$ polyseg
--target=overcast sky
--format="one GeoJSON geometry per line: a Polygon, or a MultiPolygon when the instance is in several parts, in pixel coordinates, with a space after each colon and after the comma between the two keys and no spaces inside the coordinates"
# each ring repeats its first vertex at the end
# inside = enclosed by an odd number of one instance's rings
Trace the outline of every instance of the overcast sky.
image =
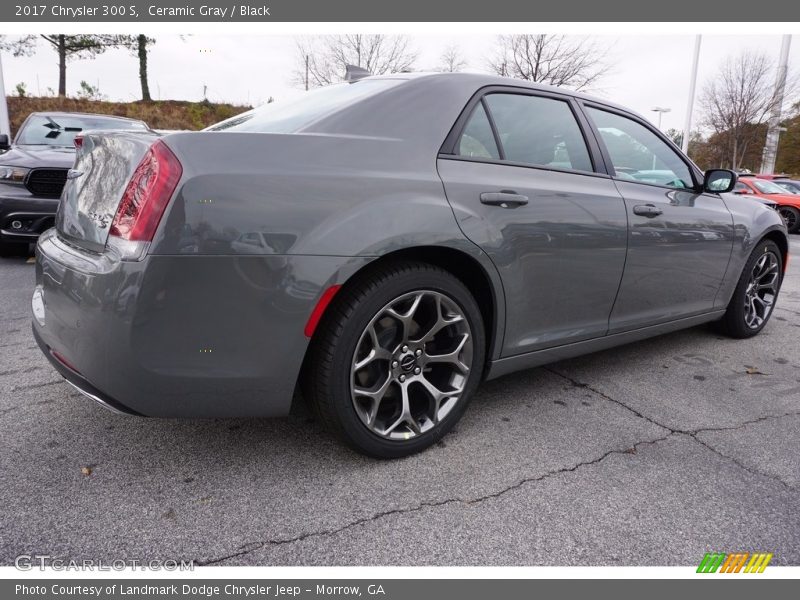
{"type": "MultiPolygon", "coordinates": [[[[280,101],[302,92],[292,86],[292,74],[296,67],[295,38],[290,36],[264,36],[246,35],[224,36],[193,35],[184,37],[158,34],[150,55],[150,90],[154,99],[202,100],[204,84],[209,100],[258,105],[271,96],[280,101]]],[[[667,107],[672,111],[663,116],[662,128],[682,129],[687,101],[694,35],[598,37],[597,41],[608,48],[607,60],[612,70],[599,84],[593,93],[634,109],[656,122],[657,114],[650,111],[654,106],[667,107]]],[[[110,99],[127,101],[139,99],[138,63],[131,54],[123,50],[112,50],[92,60],[76,60],[68,63],[67,78],[68,94],[76,94],[81,80],[99,86],[101,93],[110,99]]],[[[443,52],[450,44],[458,47],[468,64],[467,71],[486,71],[486,58],[494,51],[496,36],[414,35],[409,38],[419,57],[415,67],[420,70],[436,68],[443,52]]],[[[48,88],[57,89],[58,77],[56,53],[42,42],[35,56],[15,58],[4,53],[3,63],[6,94],[13,94],[17,82],[25,82],[30,94],[46,94],[48,88]]],[[[781,41],[781,35],[703,36],[699,69],[698,92],[726,56],[748,49],[765,52],[777,62],[781,41]]],[[[790,69],[800,68],[800,39],[795,35],[790,55],[790,69]]]]}

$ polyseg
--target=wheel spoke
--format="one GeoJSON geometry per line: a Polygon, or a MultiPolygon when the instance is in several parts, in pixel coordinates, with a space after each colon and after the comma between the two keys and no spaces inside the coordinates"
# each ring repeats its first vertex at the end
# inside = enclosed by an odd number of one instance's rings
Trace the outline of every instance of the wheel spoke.
{"type": "Polygon", "coordinates": [[[464,364],[460,359],[461,353],[469,339],[469,334],[465,333],[462,337],[456,348],[450,352],[444,354],[430,355],[426,355],[426,361],[428,364],[433,363],[442,363],[454,365],[456,367],[464,373],[469,373],[469,366],[464,364]]]}
{"type": "Polygon", "coordinates": [[[439,414],[442,401],[450,397],[459,395],[463,390],[463,385],[457,389],[450,392],[446,392],[441,390],[425,377],[421,377],[419,382],[430,396],[433,402],[432,420],[436,425],[439,421],[439,414]]]}
{"type": "Polygon", "coordinates": [[[401,323],[403,327],[403,341],[408,341],[410,332],[410,327],[413,323],[415,314],[424,295],[420,293],[415,295],[410,308],[404,313],[400,313],[392,307],[386,308],[386,313],[401,323]]]}
{"type": "Polygon", "coordinates": [[[385,381],[376,388],[372,389],[353,387],[353,395],[357,397],[367,398],[371,400],[373,404],[372,409],[376,412],[393,381],[392,377],[387,377],[385,381]]]}
{"type": "Polygon", "coordinates": [[[464,319],[463,315],[457,314],[449,316],[445,316],[442,305],[442,298],[439,296],[435,296],[435,305],[436,319],[427,332],[416,341],[423,343],[431,342],[441,330],[451,325],[462,322],[464,319]]]}

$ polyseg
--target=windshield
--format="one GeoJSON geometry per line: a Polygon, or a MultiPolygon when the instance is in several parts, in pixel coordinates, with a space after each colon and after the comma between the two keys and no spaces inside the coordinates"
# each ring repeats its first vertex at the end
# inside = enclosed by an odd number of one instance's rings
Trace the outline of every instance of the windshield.
{"type": "Polygon", "coordinates": [[[129,129],[146,130],[147,126],[142,121],[133,121],[97,116],[63,115],[32,115],[25,123],[19,133],[15,143],[24,145],[73,146],[75,136],[82,131],[87,130],[129,129]]]}
{"type": "Polygon", "coordinates": [[[209,127],[205,131],[237,131],[267,133],[290,133],[295,132],[317,119],[342,107],[395,86],[404,81],[400,79],[369,79],[353,83],[343,83],[320,88],[305,93],[297,98],[269,103],[216,124],[209,127]]]}
{"type": "Polygon", "coordinates": [[[786,190],[775,184],[769,181],[759,180],[755,180],[751,182],[758,190],[760,192],[766,194],[785,194],[786,190]]]}

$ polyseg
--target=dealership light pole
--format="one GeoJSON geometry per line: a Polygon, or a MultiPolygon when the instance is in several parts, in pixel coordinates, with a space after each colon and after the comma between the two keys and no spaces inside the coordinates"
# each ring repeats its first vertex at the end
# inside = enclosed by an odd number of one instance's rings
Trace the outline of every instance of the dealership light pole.
{"type": "Polygon", "coordinates": [[[658,122],[657,126],[659,130],[661,130],[662,124],[662,118],[663,114],[671,111],[671,108],[661,107],[654,107],[650,110],[659,114],[658,118],[658,122]]]}
{"type": "Polygon", "coordinates": [[[688,149],[692,120],[692,116],[695,97],[699,58],[702,36],[697,34],[695,41],[692,71],[690,81],[689,95],[683,132],[681,148],[684,153],[688,153],[688,149]]]}
{"type": "MultiPolygon", "coordinates": [[[[662,118],[663,114],[671,111],[671,108],[663,107],[659,107],[657,106],[650,109],[654,112],[658,112],[658,124],[657,126],[660,131],[662,127],[662,118]]],[[[654,153],[652,164],[652,169],[655,170],[656,166],[656,156],[654,153]]]]}
{"type": "Polygon", "coordinates": [[[762,156],[761,172],[769,174],[774,172],[777,154],[780,131],[781,114],[788,68],[788,58],[792,35],[783,35],[775,86],[765,146],[762,156]]]}
{"type": "Polygon", "coordinates": [[[4,84],[4,80],[2,64],[2,55],[0,55],[0,134],[5,134],[11,136],[8,112],[4,84]]]}

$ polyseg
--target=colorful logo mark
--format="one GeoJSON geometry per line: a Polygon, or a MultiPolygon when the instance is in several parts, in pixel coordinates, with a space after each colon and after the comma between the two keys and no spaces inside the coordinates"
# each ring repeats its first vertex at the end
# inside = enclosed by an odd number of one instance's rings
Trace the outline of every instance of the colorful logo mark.
{"type": "Polygon", "coordinates": [[[706,553],[697,569],[696,573],[737,573],[741,572],[746,573],[763,573],[773,557],[773,553],[745,553],[706,553]]]}

